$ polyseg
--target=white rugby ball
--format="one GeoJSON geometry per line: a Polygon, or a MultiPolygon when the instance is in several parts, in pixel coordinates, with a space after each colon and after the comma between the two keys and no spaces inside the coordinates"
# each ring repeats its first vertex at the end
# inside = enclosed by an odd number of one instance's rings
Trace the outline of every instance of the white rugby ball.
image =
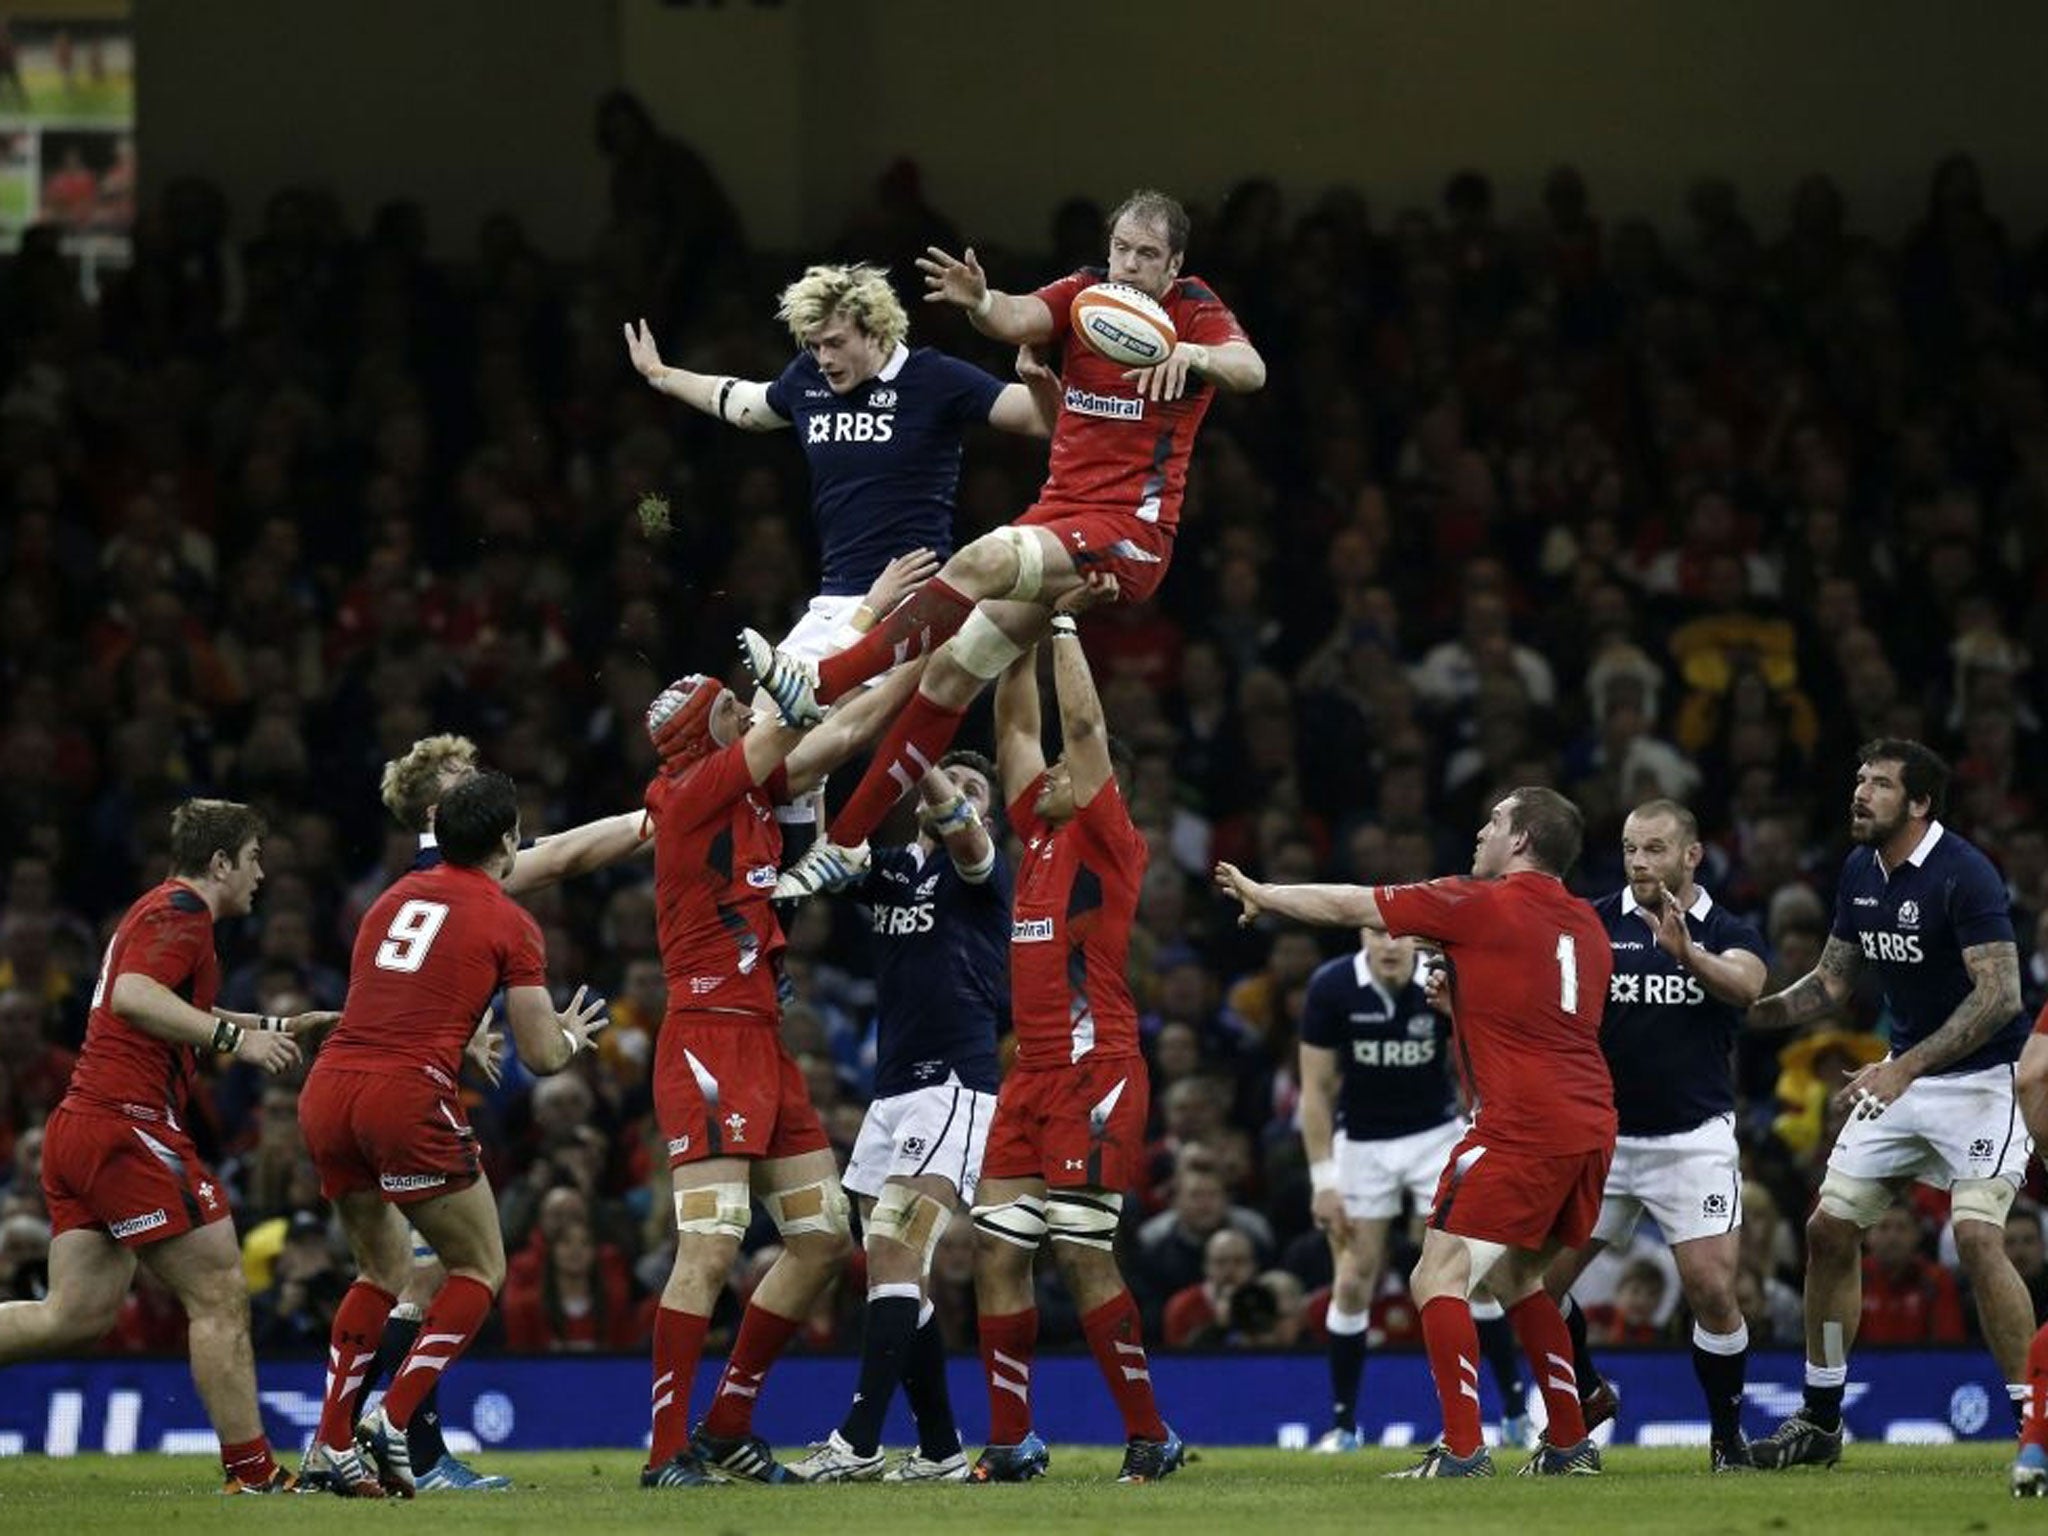
{"type": "Polygon", "coordinates": [[[1148,368],[1164,361],[1176,344],[1177,334],[1173,322],[1159,303],[1140,289],[1123,283],[1100,282],[1084,290],[1072,301],[1071,326],[1086,346],[1107,360],[1131,368],[1148,368]]]}

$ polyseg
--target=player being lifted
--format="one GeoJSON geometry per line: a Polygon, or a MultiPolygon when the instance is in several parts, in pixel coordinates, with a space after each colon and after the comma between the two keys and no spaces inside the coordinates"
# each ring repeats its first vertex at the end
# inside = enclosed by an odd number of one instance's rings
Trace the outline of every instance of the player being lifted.
{"type": "Polygon", "coordinates": [[[217,919],[248,915],[261,879],[262,818],[245,804],[197,799],[183,802],[171,816],[171,875],[127,910],[105,954],[79,1059],[64,1098],[48,1120],[40,1172],[52,1230],[47,1297],[0,1304],[0,1366],[30,1357],[86,1348],[112,1328],[139,1260],[177,1297],[188,1318],[192,1377],[219,1439],[227,1493],[273,1493],[293,1490],[295,1479],[277,1466],[262,1426],[240,1253],[225,1191],[201,1161],[183,1121],[200,1054],[236,1058],[274,1075],[299,1065],[297,1035],[332,1023],[333,1012],[264,1018],[214,1009],[221,974],[213,942],[217,919]]]}
{"type": "MultiPolygon", "coordinates": [[[[431,869],[443,862],[435,831],[435,813],[442,796],[478,772],[476,745],[464,735],[440,734],[415,741],[404,756],[386,763],[380,787],[381,800],[396,820],[419,837],[413,870],[431,869]]],[[[601,818],[527,844],[502,886],[514,898],[598,869],[647,847],[644,813],[637,811],[601,818]]],[[[442,1434],[438,1404],[440,1371],[429,1376],[426,1394],[407,1422],[408,1457],[418,1492],[497,1491],[511,1487],[508,1477],[480,1474],[450,1451],[442,1434]]],[[[357,1404],[404,1359],[417,1337],[425,1312],[448,1273],[425,1241],[415,1241],[413,1265],[386,1323],[374,1362],[362,1375],[357,1404]]],[[[499,1040],[486,1023],[472,1040],[471,1057],[488,1073],[495,1072],[499,1040]]]]}
{"type": "MultiPolygon", "coordinates": [[[[1372,1304],[1385,1266],[1390,1228],[1409,1196],[1418,1212],[1426,1211],[1451,1151],[1466,1130],[1451,1075],[1449,1010],[1434,1008],[1424,983],[1427,974],[1415,941],[1364,928],[1361,951],[1323,964],[1309,980],[1299,1048],[1300,1122],[1313,1185],[1312,1216],[1331,1244],[1334,1277],[1327,1322],[1332,1398],[1332,1426],[1311,1448],[1324,1453],[1346,1452],[1358,1448],[1356,1414],[1372,1304]]],[[[1473,1305],[1481,1344],[1503,1398],[1503,1442],[1525,1445],[1530,1434],[1513,1335],[1498,1305],[1488,1300],[1473,1305]]]]}
{"type": "Polygon", "coordinates": [[[1694,814],[1673,800],[1653,799],[1637,807],[1624,822],[1622,850],[1628,885],[1594,905],[1609,939],[1614,965],[1600,1037],[1613,1082],[1619,1133],[1592,1239],[1551,1266],[1547,1284],[1566,1309],[1588,1428],[1614,1415],[1615,1395],[1592,1364],[1583,1315],[1569,1297],[1569,1287],[1604,1246],[1627,1243],[1646,1210],[1669,1244],[1693,1318],[1692,1358],[1711,1416],[1710,1468],[1720,1473],[1753,1466],[1740,1422],[1749,1339],[1736,1296],[1742,1212],[1740,1159],[1735,1137],[1734,1045],[1745,1011],[1760,995],[1766,972],[1763,940],[1752,926],[1716,905],[1695,877],[1703,851],[1694,814]]]}
{"type": "MultiPolygon", "coordinates": [[[[856,643],[815,663],[743,630],[742,650],[751,671],[790,722],[799,722],[906,658],[934,652],[916,696],[893,726],[834,825],[832,840],[815,842],[784,874],[777,895],[801,896],[849,884],[864,868],[866,840],[897,800],[947,748],[973,698],[1045,632],[1050,607],[1091,573],[1114,576],[1123,601],[1142,602],[1151,596],[1168,569],[1194,437],[1217,391],[1250,392],[1264,385],[1266,366],[1230,312],[1203,281],[1181,276],[1189,219],[1178,201],[1143,190],[1130,196],[1113,216],[1106,276],[1154,296],[1170,314],[1180,339],[1165,361],[1145,371],[1126,370],[1079,345],[1066,347],[1061,405],[1053,434],[1049,475],[1036,504],[1013,524],[976,539],[856,643]]],[[[935,249],[921,261],[931,300],[963,307],[983,333],[1020,345],[1040,346],[1065,336],[1075,295],[1105,277],[1102,269],[1081,270],[1022,296],[992,290],[971,250],[959,259],[935,249]]]]}
{"type": "Polygon", "coordinates": [[[1114,577],[1095,573],[1059,597],[1052,622],[1053,673],[1063,741],[1062,757],[1048,768],[1043,755],[1035,652],[1024,653],[1007,670],[996,693],[997,761],[1010,824],[1022,845],[1010,937],[1011,1008],[1018,1055],[999,1095],[973,1211],[977,1231],[976,1292],[982,1356],[991,1406],[990,1442],[972,1469],[975,1481],[1016,1481],[1043,1475],[1049,1460],[1046,1444],[1033,1430],[1030,1388],[1038,1321],[1032,1282],[1033,1257],[1048,1235],[1099,1370],[1122,1416],[1128,1443],[1118,1481],[1145,1484],[1172,1474],[1184,1461],[1183,1443],[1162,1419],[1155,1401],[1138,1309],[1119,1271],[1113,1249],[1125,1192],[1141,1179],[1150,1092],[1126,970],[1127,953],[1148,849],[1132,822],[1113,768],[1105,717],[1077,635],[1074,613],[1115,596],[1114,577]]]}
{"type": "Polygon", "coordinates": [[[852,1406],[838,1429],[790,1470],[807,1481],[959,1481],[968,1476],[946,1384],[944,1345],[926,1289],[932,1255],[958,1209],[973,1202],[1000,1075],[996,1042],[1007,1013],[1007,957],[1011,916],[1011,874],[989,826],[995,767],[977,753],[955,750],[919,781],[919,832],[911,845],[881,851],[857,893],[872,909],[878,1024],[875,1093],[844,1175],[844,1186],[861,1201],[867,1260],[868,1300],[860,1373],[852,1406]],[[916,1418],[920,1445],[885,1474],[880,1441],[882,1422],[900,1378],[916,1418]]]}
{"type": "MultiPolygon", "coordinates": [[[[935,348],[910,348],[908,315],[881,268],[856,264],[811,266],[782,292],[776,313],[801,351],[776,380],[767,383],[699,373],[665,365],[645,321],[624,327],[630,361],[653,388],[731,425],[756,432],[795,427],[811,472],[813,513],[821,548],[822,588],[781,644],[787,654],[811,662],[852,643],[880,615],[861,612],[862,598],[888,561],[917,548],[949,554],[963,434],[980,423],[1023,435],[1046,437],[1054,411],[1025,384],[1004,382],[935,348]]],[[[814,821],[822,796],[816,792],[776,811],[785,825],[814,821]]]]}
{"type": "Polygon", "coordinates": [[[1482,1282],[1502,1301],[1546,1402],[1549,1439],[1524,1470],[1537,1475],[1597,1474],[1600,1455],[1583,1424],[1564,1319],[1541,1285],[1544,1271],[1560,1250],[1587,1241],[1616,1135],[1610,1080],[1598,1046],[1599,1009],[1611,976],[1606,936],[1592,910],[1562,885],[1582,846],[1583,822],[1576,807],[1552,789],[1523,786],[1497,802],[1477,836],[1472,876],[1403,886],[1271,885],[1253,881],[1230,863],[1217,865],[1217,884],[1242,905],[1244,923],[1265,912],[1313,924],[1365,927],[1441,946],[1449,962],[1455,1037],[1475,1118],[1441,1175],[1420,1259],[1410,1279],[1444,1419],[1444,1439],[1403,1477],[1490,1476],[1494,1470],[1480,1428],[1476,1332],[1467,1299],[1482,1282]]]}
{"type": "Polygon", "coordinates": [[[769,904],[781,839],[772,808],[815,786],[832,767],[866,743],[914,685],[916,668],[904,668],[806,734],[769,715],[759,721],[718,681],[698,673],[671,683],[649,706],[646,722],[662,766],[645,793],[655,838],[657,914],[668,1001],[654,1060],[652,1095],[671,1170],[679,1242],[654,1325],[651,1447],[642,1487],[699,1486],[722,1475],[764,1482],[793,1481],[752,1428],[752,1410],[767,1374],[847,1255],[851,1227],[834,1157],[798,1065],[779,1036],[782,933],[769,904]],[[750,1221],[755,1196],[777,1227],[783,1251],[754,1290],[707,1417],[692,1430],[691,1389],[712,1311],[750,1221]]]}
{"type": "Polygon", "coordinates": [[[359,1274],[335,1312],[321,1421],[307,1460],[308,1471],[343,1496],[413,1495],[414,1484],[406,1430],[433,1382],[468,1346],[487,1317],[506,1265],[496,1203],[458,1093],[464,1053],[491,999],[502,987],[512,1041],[523,1064],[540,1075],[562,1071],[603,1024],[601,999],[585,1004],[583,989],[558,1013],[549,992],[538,924],[503,889],[519,858],[518,795],[510,779],[482,772],[459,781],[438,803],[435,825],[441,862],[398,879],[369,909],[358,929],[341,1025],[320,1052],[299,1102],[306,1144],[349,1237],[359,1274]],[[389,1315],[413,1269],[408,1222],[426,1239],[447,1271],[382,1403],[355,1427],[351,1411],[389,1315]],[[357,1440],[376,1463],[376,1476],[365,1467],[357,1440]]]}
{"type": "Polygon", "coordinates": [[[2007,886],[1987,857],[1937,820],[1950,773],[1941,758],[1916,740],[1878,739],[1862,747],[1852,798],[1849,853],[1838,886],[1833,928],[1814,972],[1756,1004],[1755,1021],[1777,1028],[1813,1019],[1848,1001],[1857,973],[1867,965],[1879,979],[1893,1024],[1890,1056],[1856,1073],[1838,1098],[1853,1109],[1832,1152],[1807,1228],[1805,1389],[1802,1408],[1751,1449],[1758,1468],[1838,1462],[1848,1355],[1861,1313],[1860,1233],[1876,1223],[1900,1186],[1913,1180],[1950,1188],[1954,1235],[1987,1341],[2019,1412],[2029,1396],[2023,1370],[2034,1319],[2029,1294],[2004,1250],[2004,1220],[2024,1175],[2031,1145],[2014,1100],[2014,1066],[2028,1033],[2007,886]]]}

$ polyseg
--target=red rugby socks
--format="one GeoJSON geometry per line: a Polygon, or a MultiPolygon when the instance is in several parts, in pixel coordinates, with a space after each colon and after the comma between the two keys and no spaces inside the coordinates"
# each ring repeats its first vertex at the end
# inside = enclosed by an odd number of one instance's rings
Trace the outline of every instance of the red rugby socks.
{"type": "Polygon", "coordinates": [[[876,625],[847,648],[821,660],[818,665],[819,683],[815,693],[820,704],[832,704],[853,688],[876,677],[907,660],[926,655],[960,629],[976,601],[936,576],[889,611],[876,625]]]}

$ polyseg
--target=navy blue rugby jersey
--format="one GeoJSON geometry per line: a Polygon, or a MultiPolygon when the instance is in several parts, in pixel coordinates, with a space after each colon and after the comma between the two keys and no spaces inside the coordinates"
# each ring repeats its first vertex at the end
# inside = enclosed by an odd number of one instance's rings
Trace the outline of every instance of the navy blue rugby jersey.
{"type": "Polygon", "coordinates": [[[1443,1124],[1459,1113],[1450,1062],[1451,1021],[1429,1008],[1419,977],[1391,991],[1373,977],[1364,951],[1324,963],[1312,974],[1306,994],[1301,1031],[1303,1042],[1336,1052],[1341,1076],[1335,1116],[1341,1133],[1355,1140],[1379,1140],[1414,1134],[1443,1124]]]}
{"type": "MultiPolygon", "coordinates": [[[[1600,1039],[1613,1081],[1619,1135],[1664,1136],[1688,1130],[1735,1109],[1732,1057],[1744,1010],[1713,997],[1698,978],[1655,942],[1652,918],[1626,888],[1593,904],[1610,938],[1613,966],[1600,1039]]],[[[1753,925],[1715,904],[1705,890],[1699,887],[1685,917],[1693,944],[1717,956],[1742,949],[1768,962],[1765,943],[1753,925]]]]}
{"type": "Polygon", "coordinates": [[[999,1087],[998,1036],[1007,1025],[1009,1004],[1008,970],[1013,874],[1000,848],[990,876],[979,884],[964,880],[943,848],[927,853],[919,843],[876,851],[870,871],[855,891],[871,912],[878,1018],[874,1094],[879,1099],[951,1081],[991,1094],[999,1087]]]}
{"type": "MultiPolygon", "coordinates": [[[[1838,889],[1832,935],[1857,946],[1865,965],[1878,975],[1893,1021],[1892,1053],[1899,1055],[1939,1029],[1972,988],[1961,951],[1982,944],[2015,942],[2007,887],[1986,855],[1936,821],[1900,867],[1887,871],[1874,848],[1859,845],[1847,856],[1838,889]]],[[[2016,1011],[1982,1047],[1941,1070],[1944,1076],[2013,1063],[2017,1059],[2029,1028],[2025,1013],[2016,1011]]]]}
{"type": "Polygon", "coordinates": [[[863,594],[890,559],[913,548],[929,547],[943,559],[952,551],[952,528],[964,430],[987,419],[1004,384],[982,370],[933,349],[899,347],[876,376],[842,396],[833,392],[810,354],[799,355],[767,389],[768,406],[793,424],[811,469],[813,511],[820,537],[824,595],[863,594]]]}

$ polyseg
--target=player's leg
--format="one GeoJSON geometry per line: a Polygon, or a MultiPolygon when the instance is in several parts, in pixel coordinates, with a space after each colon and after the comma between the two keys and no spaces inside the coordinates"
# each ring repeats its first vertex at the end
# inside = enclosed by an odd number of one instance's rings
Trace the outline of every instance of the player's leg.
{"type": "Polygon", "coordinates": [[[1356,1409],[1366,1358],[1371,1306],[1383,1272],[1391,1217],[1359,1216],[1327,1231],[1333,1264],[1333,1282],[1326,1320],[1332,1409],[1330,1429],[1312,1448],[1322,1452],[1345,1452],[1358,1447],[1356,1409]]]}
{"type": "MultiPolygon", "coordinates": [[[[1443,1419],[1442,1441],[1409,1476],[1491,1475],[1492,1467],[1484,1446],[1479,1399],[1479,1343],[1467,1299],[1475,1282],[1483,1279],[1502,1251],[1501,1245],[1452,1234],[1434,1218],[1424,1237],[1422,1251],[1410,1278],[1410,1289],[1421,1318],[1425,1345],[1443,1419]]],[[[1437,1205],[1440,1214],[1445,1203],[1440,1193],[1437,1205]]]]}
{"type": "MultiPolygon", "coordinates": [[[[812,664],[858,641],[860,633],[848,622],[860,601],[854,596],[818,596],[812,597],[798,621],[778,643],[777,649],[787,656],[812,664]]],[[[825,835],[825,780],[821,780],[813,789],[785,804],[775,807],[775,818],[783,833],[784,861],[791,862],[807,850],[813,840],[825,835]]],[[[750,705],[756,714],[778,708],[766,689],[758,689],[750,705]]]]}
{"type": "Polygon", "coordinates": [[[831,841],[820,840],[786,868],[774,891],[778,899],[798,898],[849,884],[866,868],[866,841],[901,797],[950,746],[974,698],[1044,634],[1050,613],[1042,604],[1008,601],[981,604],[962,630],[931,655],[917,689],[875,749],[863,777],[834,820],[831,841]]]}
{"type": "Polygon", "coordinates": [[[251,1337],[246,1283],[232,1221],[219,1219],[146,1246],[139,1259],[176,1296],[187,1315],[190,1362],[194,1382],[217,1435],[230,1488],[262,1489],[283,1483],[262,1425],[251,1337]]]}
{"type": "Polygon", "coordinates": [[[848,1207],[829,1146],[789,1156],[763,1158],[751,1164],[752,1188],[777,1228],[782,1250],[756,1287],[745,1308],[740,1328],[706,1417],[693,1433],[692,1443],[707,1462],[732,1475],[769,1483],[793,1480],[753,1430],[753,1411],[770,1369],[798,1333],[817,1302],[843,1268],[851,1247],[848,1207]]]}
{"type": "MultiPolygon", "coordinates": [[[[1575,1374],[1582,1390],[1582,1410],[1590,1426],[1605,1420],[1595,1418],[1588,1400],[1605,1382],[1592,1356],[1585,1315],[1571,1290],[1590,1263],[1610,1245],[1597,1234],[1585,1244],[1561,1251],[1544,1276],[1544,1287],[1556,1303],[1566,1322],[1571,1341],[1575,1374]]],[[[1607,1207],[1603,1205],[1602,1220],[1606,1219],[1607,1207]]]]}
{"type": "Polygon", "coordinates": [[[1715,1471],[1745,1470],[1753,1465],[1740,1425],[1749,1345],[1748,1330],[1735,1296],[1740,1262],[1739,1216],[1736,1230],[1673,1242],[1672,1251],[1684,1297],[1694,1319],[1691,1346],[1693,1366],[1709,1408],[1712,1438],[1711,1465],[1715,1471]]]}
{"type": "MultiPolygon", "coordinates": [[[[1537,1475],[1589,1475],[1601,1471],[1600,1455],[1587,1431],[1580,1405],[1579,1385],[1571,1359],[1570,1335],[1557,1305],[1544,1287],[1544,1276],[1566,1244],[1554,1238],[1534,1247],[1509,1246],[1486,1282],[1503,1307],[1543,1397],[1548,1417],[1543,1442],[1523,1471],[1537,1475]]],[[[1587,1209],[1588,1225],[1597,1196],[1597,1180],[1587,1209]]],[[[1576,1233],[1583,1241],[1585,1226],[1576,1233]]]]}
{"type": "Polygon", "coordinates": [[[382,1404],[363,1421],[357,1433],[378,1463],[388,1486],[413,1483],[406,1428],[442,1372],[467,1349],[486,1320],[505,1275],[506,1263],[495,1200],[488,1179],[480,1176],[466,1186],[413,1202],[406,1209],[411,1221],[439,1257],[449,1273],[429,1303],[417,1337],[396,1371],[382,1404]]]}
{"type": "MultiPolygon", "coordinates": [[[[791,1467],[805,1481],[854,1481],[881,1477],[883,1469],[881,1438],[883,1421],[903,1375],[927,1306],[924,1282],[931,1254],[953,1217],[955,1191],[948,1179],[927,1173],[921,1176],[893,1175],[885,1181],[879,1198],[861,1196],[867,1287],[861,1358],[853,1403],[838,1428],[822,1447],[791,1467]]],[[[929,1447],[933,1436],[920,1424],[921,1441],[929,1447]]],[[[957,1432],[947,1456],[958,1454],[957,1432]]]]}
{"type": "MultiPolygon", "coordinates": [[[[988,1445],[972,1471],[974,1481],[1014,1481],[1042,1475],[1047,1463],[1045,1447],[1032,1430],[1031,1388],[1038,1324],[1033,1279],[1034,1258],[1047,1233],[1046,1186],[1038,1175],[997,1176],[994,1171],[1012,1166],[1003,1150],[1018,1117],[999,1104],[996,1125],[991,1129],[989,1157],[971,1207],[976,1239],[974,1277],[980,1351],[989,1398],[990,1422],[988,1445]]],[[[1014,1099],[1017,1073],[1005,1087],[1006,1102],[1014,1099]]]]}
{"type": "Polygon", "coordinates": [[[1582,1417],[1590,1430],[1616,1417],[1619,1394],[1600,1372],[1591,1352],[1585,1315],[1570,1290],[1591,1260],[1608,1247],[1624,1246],[1632,1240],[1644,1211],[1645,1171],[1650,1161],[1640,1139],[1626,1138],[1618,1142],[1589,1242],[1562,1251],[1545,1277],[1545,1285],[1565,1320],[1571,1341],[1574,1372],[1580,1389],[1582,1417]]]}
{"type": "Polygon", "coordinates": [[[2034,1322],[2031,1297],[2004,1247],[2005,1217],[2017,1192],[2016,1184],[2003,1177],[1958,1180],[1952,1187],[1952,1221],[1959,1257],[1973,1295],[1985,1340],[2004,1377],[2017,1421],[2023,1428],[2029,1396],[2027,1360],[2034,1322]]]}
{"type": "MultiPolygon", "coordinates": [[[[481,1473],[450,1451],[442,1431],[439,1399],[440,1375],[436,1375],[411,1417],[405,1432],[417,1488],[420,1493],[460,1491],[481,1492],[504,1491],[513,1486],[507,1476],[481,1473]]],[[[416,1341],[425,1314],[447,1277],[447,1270],[423,1238],[411,1233],[412,1262],[408,1278],[383,1332],[373,1370],[388,1378],[416,1341]]]]}
{"type": "Polygon", "coordinates": [[[1080,1316],[1085,1336],[1122,1419],[1128,1447],[1119,1482],[1153,1482],[1178,1470],[1184,1457],[1184,1448],[1160,1415],[1153,1389],[1139,1310],[1117,1266],[1114,1249],[1123,1199],[1121,1192],[1100,1187],[1052,1188],[1047,1194],[1047,1225],[1053,1253],[1080,1316]]]}
{"type": "Polygon", "coordinates": [[[367,1391],[378,1340],[410,1268],[410,1236],[404,1220],[373,1187],[337,1192],[333,1198],[357,1267],[357,1277],[344,1294],[331,1325],[329,1355],[320,1420],[301,1475],[309,1489],[323,1489],[345,1497],[384,1497],[385,1488],[363,1461],[354,1439],[361,1401],[367,1391]]]}
{"type": "Polygon", "coordinates": [[[820,706],[830,705],[852,690],[902,662],[931,652],[960,632],[979,601],[1002,600],[1048,606],[1076,580],[1073,563],[1054,532],[1012,525],[990,531],[954,553],[938,574],[901,601],[853,645],[810,666],[782,650],[770,650],[756,633],[743,631],[742,650],[750,669],[792,725],[806,723],[820,706]]]}
{"type": "Polygon", "coordinates": [[[1770,1434],[1752,1445],[1757,1467],[1772,1471],[1799,1464],[1833,1465],[1842,1454],[1841,1413],[1848,1369],[1847,1362],[1861,1316],[1861,1234],[1876,1222],[1894,1198],[1888,1183],[1851,1172],[1844,1164],[1842,1143],[1838,1143],[1806,1227],[1807,1267],[1804,1295],[1806,1357],[1802,1408],[1770,1434]]]}
{"type": "MultiPolygon", "coordinates": [[[[710,1318],[751,1219],[751,1201],[745,1160],[731,1157],[702,1158],[676,1166],[673,1158],[689,1155],[671,1134],[673,1199],[678,1235],[674,1262],[660,1297],[654,1328],[650,1456],[641,1478],[642,1487],[698,1486],[711,1481],[690,1445],[691,1396],[710,1318]]],[[[660,1113],[665,1134],[672,1123],[666,1108],[660,1113]]]]}
{"type": "Polygon", "coordinates": [[[81,1227],[59,1232],[51,1241],[48,1258],[48,1294],[40,1300],[0,1303],[0,1366],[41,1356],[88,1349],[114,1326],[134,1275],[136,1255],[98,1228],[81,1227]]]}

